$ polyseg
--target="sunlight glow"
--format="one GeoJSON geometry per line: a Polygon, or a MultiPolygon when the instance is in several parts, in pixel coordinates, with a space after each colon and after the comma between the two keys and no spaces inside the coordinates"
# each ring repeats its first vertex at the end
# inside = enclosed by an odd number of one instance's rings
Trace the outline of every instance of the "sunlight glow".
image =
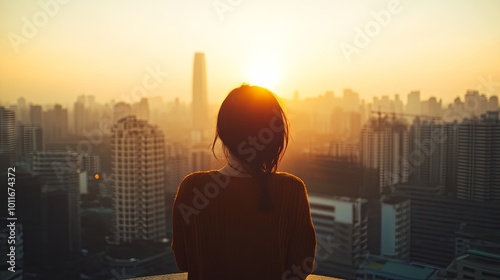
{"type": "Polygon", "coordinates": [[[248,83],[252,85],[256,85],[261,86],[267,88],[271,90],[275,90],[279,85],[281,81],[283,75],[283,71],[282,66],[277,58],[269,54],[262,54],[264,55],[254,56],[247,64],[246,72],[244,80],[248,83]]]}

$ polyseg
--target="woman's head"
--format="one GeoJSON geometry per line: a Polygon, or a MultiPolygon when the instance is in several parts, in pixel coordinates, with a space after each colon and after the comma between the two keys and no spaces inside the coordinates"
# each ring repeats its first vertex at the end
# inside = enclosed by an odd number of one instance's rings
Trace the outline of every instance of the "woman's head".
{"type": "Polygon", "coordinates": [[[263,184],[266,185],[270,175],[276,171],[279,162],[288,144],[288,124],[287,119],[275,95],[270,91],[264,88],[256,86],[244,85],[231,91],[223,102],[220,108],[217,120],[216,135],[213,144],[213,148],[218,138],[221,140],[225,150],[238,160],[247,170],[250,174],[263,184]]]}

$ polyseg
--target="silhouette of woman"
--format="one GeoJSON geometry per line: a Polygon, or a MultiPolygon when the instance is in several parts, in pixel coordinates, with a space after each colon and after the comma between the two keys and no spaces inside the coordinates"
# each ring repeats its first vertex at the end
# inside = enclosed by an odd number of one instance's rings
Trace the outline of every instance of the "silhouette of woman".
{"type": "Polygon", "coordinates": [[[173,236],[171,246],[174,252],[177,265],[180,270],[188,272],[188,279],[234,279],[238,280],[251,279],[304,279],[313,271],[316,246],[316,239],[311,217],[306,188],[304,182],[296,176],[276,170],[288,144],[288,124],[287,119],[275,95],[264,87],[243,85],[230,92],[220,107],[217,120],[216,135],[212,145],[213,151],[218,139],[222,142],[228,164],[218,170],[194,172],[185,177],[178,188],[173,208],[173,236]]]}

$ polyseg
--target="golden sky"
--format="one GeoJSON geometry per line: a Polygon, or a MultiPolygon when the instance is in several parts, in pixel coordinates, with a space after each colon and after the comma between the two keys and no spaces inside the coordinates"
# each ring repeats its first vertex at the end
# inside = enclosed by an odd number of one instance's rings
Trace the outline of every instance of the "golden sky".
{"type": "Polygon", "coordinates": [[[26,1],[0,1],[0,102],[13,102],[22,95],[30,102],[72,104],[80,94],[95,95],[98,102],[125,97],[145,84],[149,87],[143,93],[151,96],[160,95],[167,101],[177,97],[190,103],[193,58],[195,52],[204,52],[206,56],[209,100],[217,103],[233,88],[244,82],[266,86],[281,96],[290,97],[297,90],[301,97],[316,96],[330,90],[341,96],[343,88],[351,88],[370,100],[374,96],[399,94],[406,101],[406,94],[413,90],[420,90],[423,97],[437,96],[447,102],[480,84],[481,78],[500,81],[500,0],[418,0],[344,1],[334,0],[296,1],[266,0],[144,0],[140,1],[56,0],[26,1]]]}

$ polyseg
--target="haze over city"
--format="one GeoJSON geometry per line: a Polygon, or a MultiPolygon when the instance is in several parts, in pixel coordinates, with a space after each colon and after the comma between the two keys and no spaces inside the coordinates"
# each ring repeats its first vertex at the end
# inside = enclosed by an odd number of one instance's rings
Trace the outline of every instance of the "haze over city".
{"type": "Polygon", "coordinates": [[[331,279],[443,280],[454,279],[500,279],[500,0],[470,1],[463,0],[287,1],[209,0],[205,1],[117,0],[43,0],[35,1],[0,1],[0,142],[0,174],[5,180],[1,191],[0,236],[0,280],[106,280],[158,275],[162,279],[197,279],[197,269],[215,269],[208,279],[265,279],[254,275],[282,275],[266,279],[305,279],[305,272],[331,279]]]}
{"type": "Polygon", "coordinates": [[[435,96],[449,102],[469,89],[476,89],[483,79],[499,80],[500,45],[500,21],[498,17],[500,2],[494,0],[477,2],[463,1],[359,1],[355,3],[329,0],[312,2],[302,1],[109,1],[102,3],[74,0],[44,6],[35,1],[3,1],[0,5],[1,15],[0,33],[4,35],[0,43],[0,102],[15,102],[18,97],[22,96],[33,102],[71,104],[79,94],[95,94],[97,102],[105,102],[130,93],[135,86],[141,84],[148,67],[161,69],[166,77],[149,94],[171,100],[177,97],[182,101],[190,101],[192,56],[193,52],[204,52],[206,56],[209,101],[218,103],[234,87],[244,82],[266,86],[282,97],[291,98],[296,90],[304,97],[313,96],[329,91],[340,92],[345,88],[353,88],[365,99],[380,95],[406,94],[413,90],[420,90],[423,98],[435,96]],[[356,44],[357,28],[366,35],[367,43],[356,44]],[[345,44],[357,48],[357,52],[346,55],[345,44]],[[388,11],[390,5],[394,6],[389,18],[384,19],[382,10],[388,11]],[[370,24],[376,21],[377,13],[380,17],[379,30],[370,24]],[[366,29],[374,35],[368,37],[366,29]]]}

